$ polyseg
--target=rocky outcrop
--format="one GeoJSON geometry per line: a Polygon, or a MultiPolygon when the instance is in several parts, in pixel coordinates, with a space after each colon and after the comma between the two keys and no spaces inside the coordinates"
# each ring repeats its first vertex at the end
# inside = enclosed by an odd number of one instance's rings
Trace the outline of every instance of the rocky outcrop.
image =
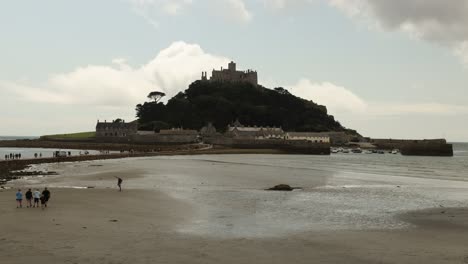
{"type": "Polygon", "coordinates": [[[290,185],[284,184],[281,184],[277,185],[271,188],[265,190],[272,191],[292,191],[296,189],[303,189],[299,187],[291,187],[290,185]]]}

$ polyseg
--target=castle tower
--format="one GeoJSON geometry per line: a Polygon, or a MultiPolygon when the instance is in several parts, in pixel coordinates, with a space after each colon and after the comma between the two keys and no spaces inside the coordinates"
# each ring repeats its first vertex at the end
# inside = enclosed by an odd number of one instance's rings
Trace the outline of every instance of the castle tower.
{"type": "Polygon", "coordinates": [[[229,71],[234,72],[236,72],[236,63],[232,61],[231,61],[228,66],[229,70],[229,71]]]}

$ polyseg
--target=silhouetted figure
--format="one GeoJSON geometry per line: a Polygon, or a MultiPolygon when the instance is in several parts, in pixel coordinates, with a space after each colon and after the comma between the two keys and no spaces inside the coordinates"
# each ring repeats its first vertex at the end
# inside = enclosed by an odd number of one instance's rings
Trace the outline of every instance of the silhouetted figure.
{"type": "Polygon", "coordinates": [[[31,190],[32,189],[27,189],[29,190],[25,193],[27,205],[27,208],[31,208],[32,206],[32,202],[33,194],[31,190]]]}
{"type": "Polygon", "coordinates": [[[123,181],[121,178],[117,177],[116,177],[118,181],[117,182],[118,188],[119,186],[119,190],[121,193],[122,190],[121,185],[123,181]]]}
{"type": "Polygon", "coordinates": [[[36,154],[35,152],[34,157],[37,158],[38,156],[37,152],[36,154]]]}
{"type": "Polygon", "coordinates": [[[49,200],[51,195],[49,190],[46,187],[42,193],[43,199],[44,201],[41,200],[41,203],[43,207],[47,207],[47,204],[49,200]]]}

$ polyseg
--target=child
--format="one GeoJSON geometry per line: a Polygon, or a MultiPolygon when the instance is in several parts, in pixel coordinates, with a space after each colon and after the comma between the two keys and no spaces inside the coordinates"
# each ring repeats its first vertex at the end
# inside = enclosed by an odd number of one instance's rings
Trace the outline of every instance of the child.
{"type": "Polygon", "coordinates": [[[33,194],[34,200],[34,207],[39,207],[39,203],[41,195],[40,191],[38,190],[40,189],[36,189],[33,194]]]}
{"type": "Polygon", "coordinates": [[[32,206],[32,193],[31,189],[28,189],[28,190],[25,194],[27,202],[27,208],[33,207],[32,206]]]}
{"type": "Polygon", "coordinates": [[[22,208],[22,199],[23,195],[20,189],[18,189],[18,192],[16,194],[17,208],[22,208]]]}

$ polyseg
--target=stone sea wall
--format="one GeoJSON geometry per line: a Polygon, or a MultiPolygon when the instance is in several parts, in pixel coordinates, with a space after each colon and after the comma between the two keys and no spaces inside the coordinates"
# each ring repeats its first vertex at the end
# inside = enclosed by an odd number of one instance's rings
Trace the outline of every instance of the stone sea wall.
{"type": "Polygon", "coordinates": [[[38,148],[65,149],[93,150],[125,151],[131,151],[129,150],[140,151],[165,150],[172,150],[185,149],[189,147],[188,143],[185,145],[183,144],[173,145],[149,143],[147,144],[135,144],[127,142],[98,142],[66,141],[58,140],[60,141],[30,140],[16,140],[14,141],[0,141],[0,147],[8,147],[31,148],[38,148]]]}
{"type": "Polygon", "coordinates": [[[408,143],[401,146],[400,150],[402,155],[413,156],[444,156],[451,157],[454,155],[453,150],[453,144],[429,143],[408,143]]]}
{"type": "Polygon", "coordinates": [[[301,154],[322,155],[330,155],[330,143],[316,143],[305,141],[291,141],[276,139],[265,139],[261,140],[247,139],[237,139],[220,136],[217,137],[210,137],[204,138],[204,142],[208,144],[218,145],[225,146],[237,149],[278,149],[284,151],[287,153],[301,154]]]}

